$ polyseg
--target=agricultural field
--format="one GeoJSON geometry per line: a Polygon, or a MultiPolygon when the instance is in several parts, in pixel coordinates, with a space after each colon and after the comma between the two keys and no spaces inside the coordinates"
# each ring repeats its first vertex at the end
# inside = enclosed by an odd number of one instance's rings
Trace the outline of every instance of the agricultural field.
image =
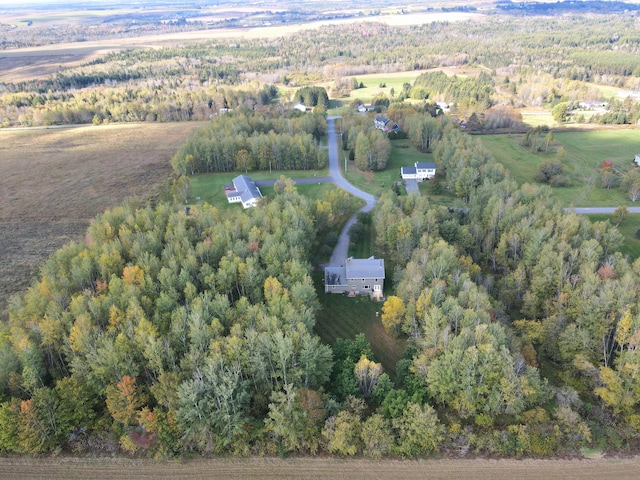
{"type": "Polygon", "coordinates": [[[603,160],[608,159],[612,161],[614,166],[622,172],[633,168],[633,156],[640,151],[640,143],[637,130],[631,129],[604,129],[577,132],[554,133],[554,143],[547,153],[542,152],[535,154],[520,145],[521,135],[490,135],[480,137],[485,146],[493,153],[494,157],[508,169],[513,177],[519,184],[528,183],[535,183],[535,177],[542,162],[555,158],[559,147],[563,147],[568,155],[563,163],[565,167],[565,175],[571,179],[571,186],[554,188],[553,195],[561,206],[585,207],[590,206],[614,207],[632,204],[619,189],[605,189],[600,186],[600,168],[603,160]]]}
{"type": "Polygon", "coordinates": [[[0,264],[0,313],[4,308],[10,295],[24,290],[31,282],[39,267],[50,254],[68,242],[82,240],[85,230],[94,216],[133,197],[145,202],[155,196],[172,172],[169,160],[190,133],[203,125],[197,122],[133,124],[70,128],[15,130],[0,130],[0,244],[3,260],[0,264]]]}
{"type": "Polygon", "coordinates": [[[304,478],[311,480],[346,478],[357,480],[370,480],[373,475],[380,478],[388,478],[448,480],[463,478],[487,478],[502,480],[518,478],[556,480],[600,480],[606,478],[621,480],[637,478],[637,471],[640,466],[638,457],[622,458],[600,458],[581,460],[543,460],[441,459],[407,461],[389,460],[312,458],[277,459],[273,458],[222,458],[172,462],[160,462],[149,460],[117,458],[83,458],[65,457],[24,459],[13,457],[0,459],[0,476],[20,480],[24,479],[37,480],[77,480],[89,478],[96,480],[109,480],[115,478],[131,478],[148,479],[169,478],[176,480],[197,478],[283,480],[304,478]]]}

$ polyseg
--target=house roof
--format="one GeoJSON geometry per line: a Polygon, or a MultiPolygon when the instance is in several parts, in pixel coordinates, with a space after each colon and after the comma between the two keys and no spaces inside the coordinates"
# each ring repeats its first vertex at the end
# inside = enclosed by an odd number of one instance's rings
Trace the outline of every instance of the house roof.
{"type": "Polygon", "coordinates": [[[415,167],[407,166],[403,166],[405,167],[401,167],[401,174],[404,175],[413,175],[417,174],[417,171],[415,167]]]}
{"type": "Polygon", "coordinates": [[[384,259],[377,259],[373,256],[367,259],[355,259],[352,257],[347,258],[345,262],[346,279],[357,278],[365,279],[370,278],[385,279],[384,259]]]}
{"type": "Polygon", "coordinates": [[[233,183],[235,187],[237,192],[239,193],[243,203],[255,198],[261,198],[262,195],[255,183],[250,177],[243,175],[234,178],[233,183]]]}
{"type": "Polygon", "coordinates": [[[416,164],[415,164],[417,169],[436,169],[436,164],[433,162],[416,162],[416,164]]]}

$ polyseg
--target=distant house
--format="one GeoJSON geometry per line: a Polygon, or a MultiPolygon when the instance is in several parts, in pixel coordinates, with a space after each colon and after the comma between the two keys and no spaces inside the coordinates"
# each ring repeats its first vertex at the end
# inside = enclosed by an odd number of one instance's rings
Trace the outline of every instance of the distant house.
{"type": "Polygon", "coordinates": [[[258,201],[262,196],[261,192],[253,180],[249,176],[241,175],[233,179],[233,185],[229,185],[225,186],[226,195],[229,203],[242,203],[243,208],[245,209],[256,206],[258,201]]]}
{"type": "Polygon", "coordinates": [[[402,179],[414,179],[421,182],[425,180],[434,177],[436,173],[436,167],[435,163],[431,162],[416,162],[414,167],[409,167],[411,166],[401,168],[401,175],[402,179]]]}
{"type": "Polygon", "coordinates": [[[375,106],[366,106],[362,104],[361,104],[357,106],[357,111],[361,113],[365,113],[370,111],[374,111],[375,110],[375,106]]]}
{"type": "Polygon", "coordinates": [[[385,275],[384,260],[373,257],[366,259],[355,259],[351,256],[345,260],[345,264],[339,267],[325,267],[325,293],[348,293],[349,295],[368,294],[373,300],[381,300],[383,296],[383,291],[385,275]]]}
{"type": "Polygon", "coordinates": [[[396,132],[400,130],[400,128],[397,123],[387,118],[383,117],[375,117],[374,124],[375,128],[379,129],[387,133],[392,132],[396,132]]]}
{"type": "Polygon", "coordinates": [[[634,160],[636,164],[640,166],[640,154],[636,154],[635,156],[635,160],[634,160]]]}
{"type": "Polygon", "coordinates": [[[297,110],[302,112],[306,112],[307,111],[307,107],[304,104],[300,103],[296,103],[293,108],[297,110]]]}
{"type": "Polygon", "coordinates": [[[450,110],[450,104],[447,102],[436,102],[436,105],[444,112],[449,112],[450,110]]]}

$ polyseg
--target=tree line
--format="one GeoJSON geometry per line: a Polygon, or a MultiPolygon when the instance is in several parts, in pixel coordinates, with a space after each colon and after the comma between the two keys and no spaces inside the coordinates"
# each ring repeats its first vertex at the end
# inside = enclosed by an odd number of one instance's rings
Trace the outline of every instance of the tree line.
{"type": "Polygon", "coordinates": [[[274,111],[270,114],[251,111],[246,109],[226,113],[212,120],[210,124],[191,135],[171,160],[173,167],[179,175],[191,175],[196,173],[265,170],[306,170],[323,168],[328,162],[327,152],[319,146],[318,141],[327,131],[326,117],[322,113],[278,112],[274,111]]]}

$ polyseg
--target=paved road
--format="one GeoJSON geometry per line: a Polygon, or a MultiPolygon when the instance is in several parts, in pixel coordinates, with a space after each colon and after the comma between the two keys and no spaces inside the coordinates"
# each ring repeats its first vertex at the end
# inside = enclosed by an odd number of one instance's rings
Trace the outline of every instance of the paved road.
{"type": "MultiPolygon", "coordinates": [[[[577,208],[565,208],[566,211],[573,211],[578,214],[612,214],[617,209],[612,207],[581,207],[577,208]]],[[[628,213],[640,213],[640,207],[627,207],[628,213]]]]}
{"type": "MultiPolygon", "coordinates": [[[[335,131],[335,117],[328,117],[329,155],[329,165],[330,175],[336,184],[351,194],[366,201],[366,205],[360,210],[363,212],[370,212],[374,207],[377,199],[372,195],[360,190],[348,182],[341,173],[339,163],[338,136],[335,131]]],[[[350,241],[349,230],[357,220],[357,213],[348,220],[340,235],[329,262],[327,266],[338,266],[343,265],[348,253],[348,249],[350,241]]]]}
{"type": "MultiPolygon", "coordinates": [[[[307,177],[303,178],[291,179],[296,185],[304,184],[327,183],[335,181],[331,176],[322,176],[320,177],[307,177]]],[[[276,180],[272,179],[273,180],[256,180],[255,182],[258,187],[267,186],[271,187],[275,185],[276,180]]]]}

